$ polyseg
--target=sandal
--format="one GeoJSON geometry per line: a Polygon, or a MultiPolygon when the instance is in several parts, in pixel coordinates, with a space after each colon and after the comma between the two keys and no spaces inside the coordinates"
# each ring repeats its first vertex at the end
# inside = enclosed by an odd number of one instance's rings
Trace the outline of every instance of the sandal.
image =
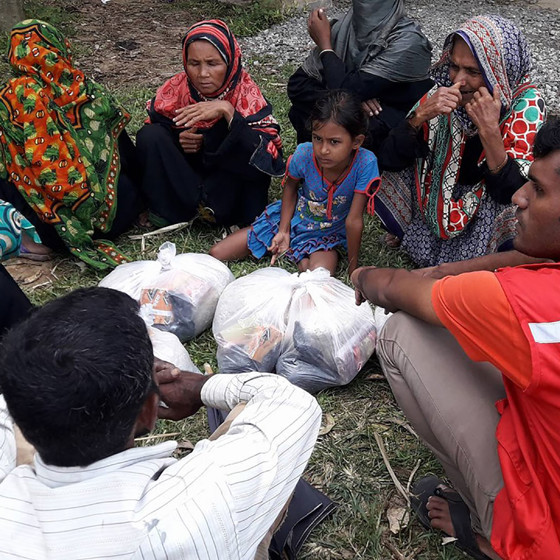
{"type": "Polygon", "coordinates": [[[411,490],[412,496],[410,501],[412,509],[416,512],[419,521],[426,529],[433,530],[427,507],[428,500],[432,496],[438,496],[448,501],[450,515],[457,541],[452,542],[455,546],[477,560],[490,560],[488,556],[480,551],[476,538],[471,526],[470,512],[468,507],[457,492],[453,490],[446,490],[441,487],[446,485],[443,481],[432,475],[420,479],[411,490]]]}

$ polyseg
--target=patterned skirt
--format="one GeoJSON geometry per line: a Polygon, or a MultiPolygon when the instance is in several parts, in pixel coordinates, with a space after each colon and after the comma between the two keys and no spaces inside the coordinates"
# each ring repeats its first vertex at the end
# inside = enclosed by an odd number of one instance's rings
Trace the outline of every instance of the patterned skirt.
{"type": "MultiPolygon", "coordinates": [[[[375,198],[375,212],[388,231],[402,240],[402,246],[418,267],[435,266],[442,263],[460,261],[512,249],[515,235],[515,206],[500,204],[487,196],[482,201],[477,213],[460,235],[447,240],[435,236],[425,221],[417,201],[415,183],[412,168],[397,172],[384,172],[382,179],[382,185],[375,198]]],[[[457,185],[454,194],[457,198],[473,188],[468,185],[457,185]]]]}
{"type": "MultiPolygon", "coordinates": [[[[345,231],[345,225],[343,219],[330,225],[330,227],[322,229],[318,227],[314,229],[309,228],[305,222],[299,218],[296,212],[291,222],[290,247],[285,256],[295,264],[318,250],[331,250],[340,246],[347,250],[347,245],[345,231]]],[[[278,228],[280,221],[281,201],[276,201],[268,206],[252,225],[248,233],[247,244],[254,257],[259,258],[264,256],[274,237],[278,232],[278,228]]]]}

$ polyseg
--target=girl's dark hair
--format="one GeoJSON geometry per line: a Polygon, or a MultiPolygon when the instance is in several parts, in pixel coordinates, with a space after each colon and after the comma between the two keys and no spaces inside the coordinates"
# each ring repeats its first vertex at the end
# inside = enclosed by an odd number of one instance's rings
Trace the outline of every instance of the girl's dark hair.
{"type": "Polygon", "coordinates": [[[368,127],[368,119],[361,106],[360,99],[350,92],[345,90],[330,90],[326,94],[319,98],[311,112],[307,125],[308,129],[311,131],[315,123],[325,124],[329,120],[343,127],[353,138],[361,134],[366,134],[368,127]]]}

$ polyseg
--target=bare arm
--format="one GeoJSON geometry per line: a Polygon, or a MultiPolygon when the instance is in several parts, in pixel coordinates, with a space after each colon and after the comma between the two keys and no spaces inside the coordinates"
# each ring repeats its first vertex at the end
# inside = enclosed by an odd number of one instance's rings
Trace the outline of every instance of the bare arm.
{"type": "Polygon", "coordinates": [[[431,324],[441,326],[442,324],[436,314],[432,304],[431,294],[435,279],[421,276],[405,269],[386,269],[371,267],[363,267],[355,270],[351,278],[356,290],[356,297],[357,303],[361,300],[367,300],[390,311],[402,310],[431,324]]]}
{"type": "Polygon", "coordinates": [[[290,243],[291,221],[293,217],[297,200],[297,193],[299,180],[287,176],[284,183],[284,187],[282,199],[279,227],[279,231],[274,237],[268,250],[272,253],[271,265],[274,265],[276,259],[290,247],[290,243]]]}
{"type": "Polygon", "coordinates": [[[348,251],[348,273],[351,275],[358,266],[358,262],[363,230],[363,215],[367,200],[367,195],[360,193],[355,193],[352,202],[350,210],[345,222],[348,251]]]}
{"type": "Polygon", "coordinates": [[[436,266],[418,269],[412,272],[420,275],[436,279],[442,278],[446,276],[456,275],[468,272],[484,270],[493,271],[499,268],[544,262],[550,262],[545,259],[534,258],[515,250],[511,250],[487,255],[462,261],[441,264],[436,266]]]}

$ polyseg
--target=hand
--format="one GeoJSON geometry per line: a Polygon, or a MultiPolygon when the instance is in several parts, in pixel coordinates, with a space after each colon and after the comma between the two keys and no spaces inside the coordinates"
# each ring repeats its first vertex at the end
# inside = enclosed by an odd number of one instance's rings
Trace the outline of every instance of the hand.
{"type": "Polygon", "coordinates": [[[330,49],[332,48],[331,37],[331,30],[330,23],[326,15],[326,11],[322,8],[318,8],[310,13],[308,20],[308,31],[311,38],[319,48],[321,50],[330,49]]]}
{"type": "Polygon", "coordinates": [[[370,117],[377,116],[382,111],[382,107],[377,99],[370,99],[362,102],[362,108],[366,114],[370,117]]]}
{"type": "Polygon", "coordinates": [[[203,135],[197,133],[197,129],[190,129],[182,131],[179,135],[179,142],[182,148],[185,153],[197,153],[201,149],[203,141],[203,135]]]}
{"type": "Polygon", "coordinates": [[[272,266],[274,265],[278,257],[285,253],[289,249],[290,245],[290,232],[278,232],[272,240],[270,247],[267,248],[270,253],[272,253],[272,256],[270,264],[272,266]]]}
{"type": "MultiPolygon", "coordinates": [[[[367,297],[363,293],[360,281],[361,272],[367,268],[365,267],[357,268],[350,273],[350,278],[355,288],[355,302],[357,306],[361,305],[363,302],[367,301],[367,297]]],[[[366,267],[371,268],[373,267],[366,267]]]]}
{"type": "Polygon", "coordinates": [[[192,415],[196,413],[203,405],[201,398],[201,393],[202,387],[210,377],[199,374],[181,371],[177,368],[164,367],[155,371],[155,378],[159,387],[161,399],[169,408],[160,406],[158,410],[158,416],[163,419],[180,420],[192,415]]]}
{"type": "Polygon", "coordinates": [[[176,110],[176,115],[173,120],[176,126],[183,128],[190,128],[198,122],[224,118],[226,118],[229,124],[234,115],[235,110],[229,101],[219,100],[200,102],[176,110]]]}
{"type": "Polygon", "coordinates": [[[463,85],[463,81],[455,83],[452,87],[439,87],[436,92],[424,102],[419,105],[415,112],[415,116],[410,119],[410,123],[416,127],[442,114],[449,114],[457,108],[462,100],[462,96],[460,89],[463,85]]]}
{"type": "Polygon", "coordinates": [[[468,268],[464,265],[469,261],[457,261],[459,262],[442,263],[438,265],[434,266],[417,269],[410,271],[419,276],[428,278],[439,279],[449,276],[457,275],[468,271],[468,268]]]}
{"type": "Polygon", "coordinates": [[[482,87],[474,93],[472,100],[465,105],[466,112],[481,134],[488,132],[499,132],[499,122],[502,104],[500,96],[501,92],[500,88],[497,84],[491,96],[486,87],[482,87]]]}

